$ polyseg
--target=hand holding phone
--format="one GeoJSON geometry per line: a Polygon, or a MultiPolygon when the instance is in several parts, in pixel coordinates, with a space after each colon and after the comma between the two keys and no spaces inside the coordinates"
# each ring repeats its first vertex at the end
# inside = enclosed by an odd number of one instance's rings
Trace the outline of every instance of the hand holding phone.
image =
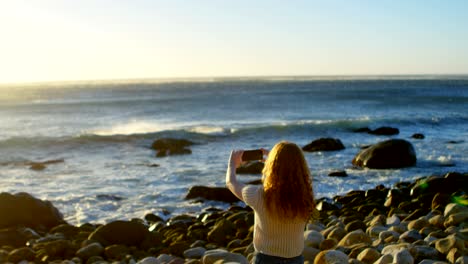
{"type": "Polygon", "coordinates": [[[262,160],[263,160],[263,152],[261,149],[257,149],[255,150],[245,150],[242,155],[242,161],[262,160]]]}

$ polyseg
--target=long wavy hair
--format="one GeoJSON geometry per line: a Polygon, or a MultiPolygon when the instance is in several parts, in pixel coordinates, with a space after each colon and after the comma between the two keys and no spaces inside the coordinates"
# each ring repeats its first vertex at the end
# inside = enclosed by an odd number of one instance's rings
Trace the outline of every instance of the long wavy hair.
{"type": "Polygon", "coordinates": [[[315,207],[315,202],[313,197],[313,193],[311,181],[311,175],[302,151],[296,144],[290,142],[282,141],[275,145],[268,155],[263,172],[263,180],[264,196],[268,212],[278,216],[282,219],[308,219],[311,215],[315,207]]]}

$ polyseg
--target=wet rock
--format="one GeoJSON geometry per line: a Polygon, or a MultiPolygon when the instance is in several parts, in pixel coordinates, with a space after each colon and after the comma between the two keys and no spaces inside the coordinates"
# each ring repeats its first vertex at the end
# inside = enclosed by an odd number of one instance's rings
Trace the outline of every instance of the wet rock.
{"type": "Polygon", "coordinates": [[[191,154],[191,150],[187,148],[185,148],[194,144],[194,143],[188,140],[184,139],[167,138],[163,138],[157,140],[153,142],[151,148],[157,151],[156,157],[163,157],[169,155],[176,155],[191,154]]]}
{"type": "Polygon", "coordinates": [[[130,246],[139,246],[147,237],[150,233],[145,225],[138,222],[130,221],[115,221],[99,227],[92,233],[90,235],[88,239],[96,241],[100,243],[104,246],[108,246],[116,244],[120,244],[130,246]]]}
{"type": "Polygon", "coordinates": [[[354,129],[353,132],[358,133],[368,133],[372,131],[369,127],[362,127],[360,128],[354,129]]]}
{"type": "Polygon", "coordinates": [[[42,230],[47,231],[51,228],[64,223],[62,214],[48,201],[43,201],[35,198],[29,194],[25,193],[18,193],[13,195],[8,193],[1,193],[0,196],[0,220],[0,229],[8,227],[19,226],[23,226],[30,227],[36,230],[42,230]]]}
{"type": "Polygon", "coordinates": [[[329,173],[328,176],[333,177],[346,177],[349,175],[345,172],[347,171],[333,171],[329,173]]]}
{"type": "Polygon", "coordinates": [[[355,166],[377,169],[402,168],[415,165],[416,161],[416,153],[411,143],[405,140],[399,139],[390,139],[392,140],[383,141],[363,150],[355,156],[352,162],[355,166]]]}
{"type": "Polygon", "coordinates": [[[376,129],[368,132],[369,134],[378,135],[387,135],[385,136],[395,135],[399,134],[399,129],[396,128],[383,126],[376,129]]]}
{"type": "Polygon", "coordinates": [[[416,133],[412,135],[411,138],[418,139],[423,139],[426,137],[422,134],[420,133],[416,133]]]}
{"type": "Polygon", "coordinates": [[[104,251],[104,250],[103,246],[99,243],[95,242],[83,247],[76,252],[76,256],[84,260],[86,260],[94,256],[100,256],[104,251]]]}
{"type": "Polygon", "coordinates": [[[314,264],[348,264],[349,259],[347,255],[344,253],[338,250],[325,250],[327,251],[322,251],[318,253],[315,259],[314,264]]]}
{"type": "Polygon", "coordinates": [[[342,144],[341,140],[332,138],[320,138],[318,139],[313,141],[302,148],[303,150],[308,152],[325,151],[333,151],[345,149],[344,145],[342,144]]]}
{"type": "Polygon", "coordinates": [[[239,200],[229,189],[222,187],[214,187],[198,186],[194,186],[189,189],[188,193],[185,198],[185,199],[189,199],[202,198],[208,200],[223,201],[221,202],[233,203],[239,201],[239,200]]]}
{"type": "Polygon", "coordinates": [[[241,174],[261,174],[264,167],[264,163],[260,161],[250,161],[242,165],[236,169],[236,173],[241,174]]]}

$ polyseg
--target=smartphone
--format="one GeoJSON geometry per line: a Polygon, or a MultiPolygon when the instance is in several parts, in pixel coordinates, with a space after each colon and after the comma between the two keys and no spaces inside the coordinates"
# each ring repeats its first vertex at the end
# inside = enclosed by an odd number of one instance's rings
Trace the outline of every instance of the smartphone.
{"type": "Polygon", "coordinates": [[[244,151],[242,157],[242,161],[260,160],[264,159],[263,158],[263,151],[259,149],[255,150],[248,150],[244,151]]]}

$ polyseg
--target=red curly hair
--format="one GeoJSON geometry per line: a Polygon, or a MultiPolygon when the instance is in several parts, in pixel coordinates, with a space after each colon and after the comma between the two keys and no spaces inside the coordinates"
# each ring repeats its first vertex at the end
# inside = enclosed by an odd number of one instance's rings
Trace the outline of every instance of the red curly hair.
{"type": "Polygon", "coordinates": [[[292,219],[296,218],[305,219],[309,218],[315,207],[315,202],[313,197],[313,193],[311,181],[311,175],[302,151],[296,144],[290,142],[282,141],[275,145],[268,155],[263,172],[263,182],[264,194],[267,210],[283,219],[292,219]]]}

